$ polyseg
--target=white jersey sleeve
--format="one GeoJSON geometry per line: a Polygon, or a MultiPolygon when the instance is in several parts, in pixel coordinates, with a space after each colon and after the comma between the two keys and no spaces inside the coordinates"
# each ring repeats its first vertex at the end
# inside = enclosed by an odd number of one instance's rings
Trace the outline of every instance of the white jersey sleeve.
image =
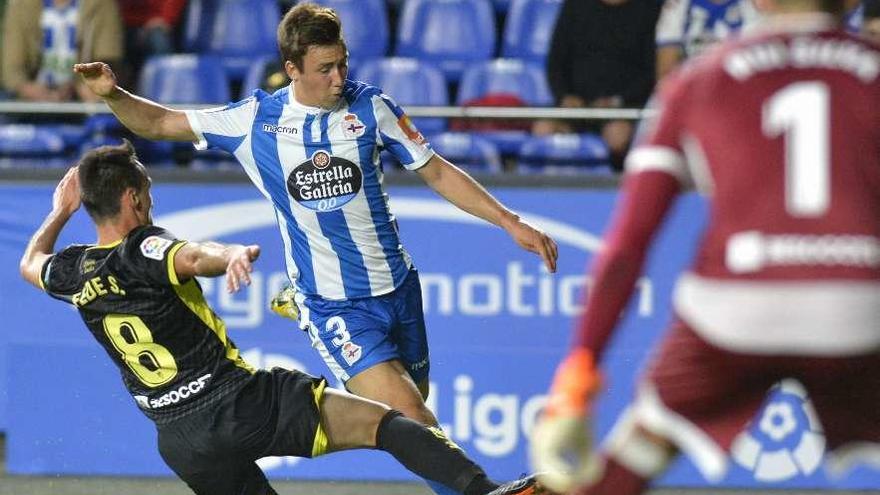
{"type": "Polygon", "coordinates": [[[253,96],[243,100],[221,107],[203,110],[189,110],[185,112],[190,125],[199,140],[193,144],[197,150],[204,150],[210,146],[222,149],[230,153],[234,153],[236,148],[240,145],[246,135],[251,132],[258,104],[257,98],[253,96]]]}
{"type": "Polygon", "coordinates": [[[384,94],[372,96],[372,101],[378,129],[377,136],[378,144],[386,149],[394,155],[407,170],[415,170],[425,165],[434,154],[429,144],[400,107],[388,96],[384,94]]]}
{"type": "Polygon", "coordinates": [[[688,9],[690,4],[690,0],[666,0],[662,8],[656,27],[656,33],[655,38],[657,46],[680,44],[684,44],[686,18],[688,9]]]}

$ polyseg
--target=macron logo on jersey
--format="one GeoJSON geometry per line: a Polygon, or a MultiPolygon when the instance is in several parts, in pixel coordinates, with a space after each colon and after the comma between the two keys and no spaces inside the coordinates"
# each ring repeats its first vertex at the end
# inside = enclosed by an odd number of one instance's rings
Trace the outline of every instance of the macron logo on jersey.
{"type": "Polygon", "coordinates": [[[299,134],[299,130],[294,127],[282,126],[271,124],[264,123],[262,126],[262,130],[265,132],[274,133],[279,133],[292,134],[294,135],[299,134]]]}

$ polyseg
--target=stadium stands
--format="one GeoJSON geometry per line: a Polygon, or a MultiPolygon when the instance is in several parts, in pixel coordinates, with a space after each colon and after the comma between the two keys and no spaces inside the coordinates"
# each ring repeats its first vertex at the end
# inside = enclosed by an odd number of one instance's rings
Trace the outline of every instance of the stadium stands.
{"type": "Polygon", "coordinates": [[[280,17],[279,7],[274,0],[216,0],[216,10],[210,32],[207,51],[220,57],[224,67],[231,78],[238,79],[243,78],[254,59],[264,56],[277,56],[276,32],[280,17]]]}
{"type": "Polygon", "coordinates": [[[334,9],[340,17],[343,27],[343,35],[350,53],[349,65],[356,69],[359,64],[368,59],[385,56],[388,51],[389,43],[389,31],[387,7],[384,0],[320,0],[320,4],[334,9]]]}
{"type": "MultiPolygon", "coordinates": [[[[357,74],[358,79],[378,87],[394,98],[397,103],[403,106],[410,105],[423,105],[444,106],[449,105],[449,97],[446,82],[441,71],[429,63],[410,58],[393,57],[395,58],[375,59],[368,61],[362,65],[357,74]]],[[[446,127],[446,119],[436,118],[417,118],[412,121],[422,133],[427,135],[443,131],[446,127]]]]}
{"type": "MultiPolygon", "coordinates": [[[[315,0],[339,12],[351,57],[349,77],[373,84],[392,96],[401,106],[502,106],[545,107],[554,104],[543,67],[562,0],[315,0]]],[[[136,93],[167,104],[223,104],[231,100],[249,97],[257,87],[271,91],[289,82],[279,68],[275,34],[280,15],[296,0],[189,0],[179,46],[185,53],[149,59],[137,80],[136,93]]],[[[423,134],[431,137],[438,150],[466,167],[488,172],[502,171],[502,157],[508,168],[531,173],[541,168],[539,161],[545,158],[555,163],[546,170],[594,170],[591,165],[607,161],[607,152],[595,136],[532,138],[530,119],[456,119],[421,117],[412,119],[423,134]],[[576,163],[574,153],[591,153],[576,163]]],[[[27,144],[43,147],[49,155],[71,156],[84,146],[113,143],[127,135],[113,116],[99,115],[84,118],[50,121],[30,131],[13,127],[8,136],[18,136],[0,147],[0,156],[21,156],[27,144]]],[[[194,169],[214,167],[224,159],[220,152],[193,155],[188,146],[136,142],[144,158],[168,162],[172,156],[183,163],[192,156],[194,169]]],[[[11,115],[3,119],[0,124],[32,121],[11,115]]]]}
{"type": "Polygon", "coordinates": [[[535,173],[564,174],[611,174],[608,149],[600,137],[592,134],[557,134],[546,136],[535,136],[527,138],[522,145],[517,162],[517,171],[524,174],[535,173]]]}
{"type": "Polygon", "coordinates": [[[469,65],[487,60],[496,53],[496,26],[491,4],[486,0],[446,0],[442,2],[433,2],[429,0],[409,0],[403,4],[397,31],[396,55],[417,58],[437,64],[444,72],[450,81],[458,81],[462,74],[469,65]]]}
{"type": "Polygon", "coordinates": [[[155,57],[148,60],[141,73],[138,85],[138,93],[146,97],[164,103],[190,104],[227,103],[231,98],[230,87],[220,59],[211,55],[179,54],[155,57]]]}
{"type": "Polygon", "coordinates": [[[544,65],[547,56],[556,20],[560,10],[563,0],[512,0],[507,15],[503,35],[501,56],[509,58],[517,58],[544,65]]]}
{"type": "Polygon", "coordinates": [[[472,172],[498,173],[504,169],[499,149],[489,140],[470,133],[452,132],[446,132],[432,136],[429,140],[436,152],[458,166],[472,172]]]}
{"type": "MultiPolygon", "coordinates": [[[[456,103],[460,105],[493,106],[551,106],[554,102],[543,71],[538,66],[516,59],[496,59],[470,66],[465,72],[460,85],[456,103]]],[[[530,123],[524,120],[510,121],[496,119],[491,121],[458,122],[455,128],[461,130],[470,130],[491,141],[506,155],[511,155],[517,152],[528,135],[530,123]]]]}
{"type": "Polygon", "coordinates": [[[512,95],[519,99],[525,106],[553,106],[553,98],[546,80],[545,72],[538,66],[516,59],[495,59],[490,61],[472,65],[466,69],[460,84],[456,104],[461,105],[466,105],[490,95],[512,95]]]}

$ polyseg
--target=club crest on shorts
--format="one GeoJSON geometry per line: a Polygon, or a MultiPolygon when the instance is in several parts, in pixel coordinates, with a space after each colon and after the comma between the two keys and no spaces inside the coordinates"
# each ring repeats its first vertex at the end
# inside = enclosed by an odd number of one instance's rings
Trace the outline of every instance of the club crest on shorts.
{"type": "Polygon", "coordinates": [[[349,366],[353,365],[356,362],[361,358],[362,352],[362,347],[349,341],[342,346],[341,353],[343,358],[349,366]]]}

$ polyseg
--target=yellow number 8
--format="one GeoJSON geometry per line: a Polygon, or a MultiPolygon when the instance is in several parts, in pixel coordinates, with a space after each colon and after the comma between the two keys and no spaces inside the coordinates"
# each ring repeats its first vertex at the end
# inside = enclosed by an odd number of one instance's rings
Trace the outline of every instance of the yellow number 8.
{"type": "Polygon", "coordinates": [[[178,374],[178,368],[175,360],[170,351],[166,348],[153,342],[153,337],[151,331],[139,317],[132,315],[112,314],[106,316],[103,321],[105,332],[125,363],[144,384],[150,387],[157,387],[170,381],[178,374]]]}

